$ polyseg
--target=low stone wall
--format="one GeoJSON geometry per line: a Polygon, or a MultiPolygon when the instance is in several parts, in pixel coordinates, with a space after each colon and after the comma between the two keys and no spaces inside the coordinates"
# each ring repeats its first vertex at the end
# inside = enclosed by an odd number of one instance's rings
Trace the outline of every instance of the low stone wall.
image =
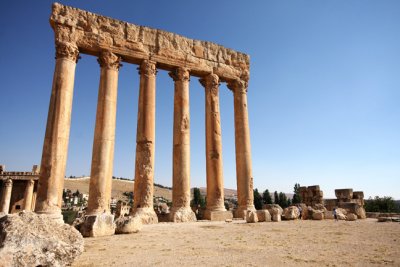
{"type": "Polygon", "coordinates": [[[400,217],[400,213],[388,213],[372,212],[366,212],[366,213],[367,218],[371,218],[388,217],[400,217]]]}

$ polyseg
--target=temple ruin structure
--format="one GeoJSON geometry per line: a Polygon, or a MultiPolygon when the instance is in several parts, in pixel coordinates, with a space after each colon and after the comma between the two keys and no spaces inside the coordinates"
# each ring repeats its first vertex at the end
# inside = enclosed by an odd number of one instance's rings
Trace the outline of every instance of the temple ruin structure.
{"type": "Polygon", "coordinates": [[[309,187],[304,186],[299,188],[299,193],[302,200],[302,203],[306,204],[308,206],[314,206],[318,204],[324,204],[323,195],[323,191],[321,190],[319,185],[315,185],[313,186],[307,186],[309,187]]]}
{"type": "Polygon", "coordinates": [[[34,164],[31,172],[25,172],[5,171],[5,165],[0,165],[0,212],[7,214],[12,213],[16,213],[24,210],[27,211],[33,211],[35,208],[35,202],[37,194],[37,187],[39,175],[39,167],[34,164]]]}
{"type": "Polygon", "coordinates": [[[247,210],[254,210],[253,199],[253,184],[247,98],[249,74],[249,56],[210,42],[194,40],[169,32],[136,25],[55,3],[52,8],[50,22],[55,34],[56,61],[41,163],[41,169],[35,211],[57,217],[61,216],[60,212],[70,130],[75,70],[80,54],[85,54],[97,57],[100,67],[100,77],[92,160],[88,207],[85,222],[85,235],[108,235],[115,232],[110,223],[113,219],[109,209],[113,168],[118,78],[121,62],[138,65],[140,78],[137,128],[133,216],[140,217],[143,223],[157,223],[157,217],[153,207],[153,189],[155,146],[155,137],[156,79],[157,69],[168,70],[173,81],[174,93],[173,158],[173,202],[169,220],[177,222],[194,221],[196,217],[190,207],[190,139],[189,82],[191,76],[199,77],[205,90],[206,126],[207,219],[223,220],[232,217],[232,213],[225,210],[224,203],[221,133],[219,101],[219,83],[224,82],[233,93],[238,203],[238,207],[235,216],[242,218],[247,210]],[[95,233],[93,228],[102,229],[95,233]]]}

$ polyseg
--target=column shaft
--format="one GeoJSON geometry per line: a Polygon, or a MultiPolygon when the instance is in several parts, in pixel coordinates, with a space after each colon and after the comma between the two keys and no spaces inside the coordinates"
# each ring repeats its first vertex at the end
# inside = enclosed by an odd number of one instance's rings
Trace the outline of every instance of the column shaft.
{"type": "Polygon", "coordinates": [[[137,129],[136,146],[135,174],[134,193],[134,206],[133,211],[136,215],[141,217],[143,223],[156,223],[158,220],[153,208],[154,180],[154,160],[155,138],[155,99],[156,95],[155,82],[156,68],[155,63],[145,59],[139,67],[140,80],[137,129]]]}
{"type": "Polygon", "coordinates": [[[31,211],[32,209],[32,204],[34,188],[34,180],[30,179],[32,180],[28,180],[26,184],[24,196],[24,210],[27,211],[31,211]]]}
{"type": "Polygon", "coordinates": [[[5,212],[3,213],[8,214],[9,213],[11,197],[12,193],[12,185],[13,183],[11,179],[6,179],[8,180],[3,181],[2,196],[1,194],[0,205],[0,212],[5,212]]]}
{"type": "Polygon", "coordinates": [[[101,67],[100,79],[97,108],[95,129],[93,145],[92,160],[87,215],[106,213],[110,213],[110,207],[112,183],[114,152],[115,134],[116,118],[117,98],[118,72],[120,65],[120,58],[111,52],[102,52],[98,60],[101,67]]]}
{"type": "Polygon", "coordinates": [[[247,82],[239,80],[234,80],[227,84],[229,88],[233,91],[234,99],[234,110],[235,132],[236,163],[237,183],[238,204],[237,217],[243,217],[246,210],[254,210],[253,195],[253,183],[251,159],[251,155],[250,136],[248,119],[247,98],[247,82]]]}
{"type": "Polygon", "coordinates": [[[71,117],[74,81],[75,70],[79,52],[77,48],[74,44],[62,43],[57,43],[56,48],[56,64],[54,73],[52,90],[50,102],[45,136],[42,155],[41,168],[39,179],[35,211],[41,213],[55,214],[56,216],[61,215],[62,192],[64,183],[65,170],[67,158],[68,147],[71,117]]]}
{"type": "Polygon", "coordinates": [[[174,79],[174,116],[173,139],[173,187],[172,198],[173,206],[170,215],[170,220],[176,222],[196,221],[195,213],[190,209],[190,120],[189,97],[189,85],[190,75],[188,70],[184,68],[179,68],[169,73],[169,75],[174,79]]]}
{"type": "Polygon", "coordinates": [[[222,144],[220,118],[219,97],[219,78],[216,74],[211,74],[200,80],[205,88],[205,94],[206,102],[205,100],[206,123],[206,165],[207,187],[207,211],[225,211],[224,200],[223,162],[222,159],[222,144]]]}

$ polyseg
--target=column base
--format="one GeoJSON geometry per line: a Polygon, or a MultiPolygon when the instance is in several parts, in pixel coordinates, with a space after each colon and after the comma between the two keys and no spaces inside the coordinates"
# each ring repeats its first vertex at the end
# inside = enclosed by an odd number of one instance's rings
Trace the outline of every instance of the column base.
{"type": "Polygon", "coordinates": [[[255,207],[253,206],[243,206],[239,207],[235,210],[234,215],[235,218],[240,218],[245,219],[246,217],[247,211],[256,211],[255,207]]]}
{"type": "Polygon", "coordinates": [[[233,217],[233,213],[230,211],[218,211],[206,210],[204,213],[204,219],[210,220],[213,221],[220,221],[231,220],[233,217]]]}
{"type": "Polygon", "coordinates": [[[154,224],[158,223],[158,217],[155,212],[153,208],[137,208],[133,213],[133,217],[139,217],[141,220],[142,224],[154,224]]]}
{"type": "Polygon", "coordinates": [[[127,217],[122,217],[118,218],[115,222],[116,226],[115,233],[118,234],[125,234],[136,233],[141,230],[142,226],[142,219],[136,216],[129,216],[127,217]]]}
{"type": "Polygon", "coordinates": [[[97,215],[86,215],[84,218],[84,222],[80,225],[79,230],[84,237],[90,237],[107,236],[114,235],[115,231],[114,215],[110,214],[99,214],[97,215]]]}
{"type": "Polygon", "coordinates": [[[42,212],[38,211],[40,212],[35,212],[36,214],[48,217],[49,218],[56,222],[63,224],[65,223],[63,218],[63,214],[62,216],[61,211],[59,212],[42,212]]]}
{"type": "Polygon", "coordinates": [[[169,219],[172,222],[178,223],[183,222],[190,222],[197,221],[195,213],[194,213],[190,207],[180,207],[176,208],[172,208],[170,212],[169,219]]]}

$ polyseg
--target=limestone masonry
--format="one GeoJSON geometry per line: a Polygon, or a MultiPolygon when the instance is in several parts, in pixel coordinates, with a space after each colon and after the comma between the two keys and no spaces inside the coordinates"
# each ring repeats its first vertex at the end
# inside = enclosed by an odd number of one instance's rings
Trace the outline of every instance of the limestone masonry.
{"type": "Polygon", "coordinates": [[[254,211],[253,198],[253,184],[247,102],[247,91],[249,76],[249,56],[210,42],[189,39],[173,33],[132,24],[55,3],[53,7],[50,22],[55,34],[56,61],[45,136],[44,141],[35,212],[57,218],[61,216],[61,205],[70,130],[75,71],[80,54],[87,54],[98,57],[100,76],[98,99],[92,157],[88,206],[86,215],[79,229],[84,236],[99,236],[135,232],[141,224],[158,223],[158,218],[153,206],[155,143],[156,73],[158,69],[167,70],[173,81],[174,95],[173,172],[173,202],[169,220],[176,222],[195,221],[196,217],[190,207],[190,127],[189,84],[190,76],[197,76],[205,89],[206,123],[206,141],[207,205],[205,217],[211,220],[222,220],[231,219],[233,215],[231,211],[226,211],[224,204],[222,152],[222,147],[219,104],[219,82],[226,82],[228,87],[233,93],[234,112],[238,206],[235,216],[244,218],[247,211],[254,211]],[[121,218],[116,222],[110,211],[110,203],[114,155],[118,78],[121,62],[139,65],[140,80],[136,143],[134,202],[132,212],[128,218],[121,218]]]}

